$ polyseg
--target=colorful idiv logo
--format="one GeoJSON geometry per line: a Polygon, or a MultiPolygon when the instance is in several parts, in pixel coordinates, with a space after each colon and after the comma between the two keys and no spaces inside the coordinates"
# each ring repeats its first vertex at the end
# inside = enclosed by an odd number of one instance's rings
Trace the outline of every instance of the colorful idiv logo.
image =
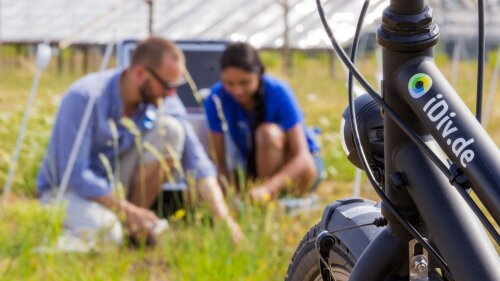
{"type": "Polygon", "coordinates": [[[413,75],[410,80],[408,85],[408,89],[410,93],[413,98],[419,98],[425,94],[432,86],[432,81],[431,77],[426,74],[422,73],[418,73],[418,74],[413,75]]]}

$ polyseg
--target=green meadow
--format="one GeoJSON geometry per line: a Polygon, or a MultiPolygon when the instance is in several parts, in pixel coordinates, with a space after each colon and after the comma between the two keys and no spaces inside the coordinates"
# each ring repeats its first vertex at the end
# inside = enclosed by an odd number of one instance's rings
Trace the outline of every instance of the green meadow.
{"type": "MultiPolygon", "coordinates": [[[[178,212],[169,219],[170,227],[161,237],[157,247],[134,250],[126,247],[104,247],[90,253],[81,254],[75,253],[42,252],[35,250],[42,245],[53,245],[61,230],[62,217],[52,209],[40,206],[35,195],[35,178],[49,138],[56,111],[65,90],[72,82],[83,74],[79,71],[65,69],[58,71],[54,59],[48,70],[43,73],[18,165],[11,196],[7,198],[7,206],[0,206],[0,280],[283,280],[290,258],[305,232],[321,218],[321,208],[289,216],[276,202],[265,206],[251,205],[245,193],[238,204],[228,197],[227,201],[233,214],[244,230],[247,240],[236,247],[231,241],[228,229],[221,223],[212,220],[207,207],[201,202],[194,203],[186,211],[178,212]]],[[[325,53],[295,52],[293,56],[293,70],[283,72],[283,61],[277,52],[264,51],[262,57],[269,72],[287,81],[293,88],[305,113],[307,124],[321,128],[322,154],[327,167],[328,177],[318,190],[321,200],[321,207],[339,198],[351,196],[355,169],[347,160],[341,146],[339,129],[343,110],[347,102],[347,91],[345,75],[338,59],[332,66],[330,57],[325,53]]],[[[17,57],[11,49],[3,48],[0,63],[0,190],[3,188],[34,73],[34,58],[17,57]]],[[[457,90],[470,108],[475,107],[476,79],[476,61],[461,61],[458,70],[460,75],[456,85],[457,90]]],[[[498,86],[497,95],[494,101],[488,131],[496,143],[500,144],[500,100],[498,86]]],[[[377,67],[375,54],[369,53],[360,58],[358,66],[375,88],[377,67]]],[[[451,78],[452,62],[439,51],[436,60],[446,77],[451,78]]],[[[486,64],[485,79],[485,95],[487,95],[496,57],[491,53],[486,64]]],[[[364,180],[362,196],[377,200],[364,180]]]]}

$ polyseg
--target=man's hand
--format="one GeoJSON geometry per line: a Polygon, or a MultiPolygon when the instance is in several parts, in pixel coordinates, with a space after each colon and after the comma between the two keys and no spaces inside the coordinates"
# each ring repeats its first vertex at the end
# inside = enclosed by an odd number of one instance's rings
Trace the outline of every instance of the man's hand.
{"type": "Polygon", "coordinates": [[[114,198],[111,194],[107,194],[99,197],[90,198],[94,201],[104,206],[109,209],[118,214],[120,213],[125,214],[125,224],[133,234],[141,232],[146,233],[152,233],[154,226],[159,220],[157,216],[152,212],[146,209],[137,206],[127,201],[114,198]]]}
{"type": "Polygon", "coordinates": [[[146,209],[138,207],[130,203],[126,203],[123,209],[125,216],[125,223],[128,228],[133,235],[140,235],[138,236],[147,235],[154,236],[153,229],[155,225],[159,220],[157,216],[152,212],[146,209]]]}
{"type": "Polygon", "coordinates": [[[245,236],[242,231],[240,227],[232,218],[227,218],[226,221],[228,227],[231,233],[232,241],[237,245],[241,243],[245,240],[245,236]]]}
{"type": "Polygon", "coordinates": [[[203,199],[208,202],[215,216],[219,219],[225,221],[231,233],[232,239],[235,244],[241,243],[245,238],[245,237],[238,224],[234,220],[229,213],[229,211],[224,199],[221,189],[215,177],[208,177],[203,179],[202,179],[197,182],[197,190],[200,194],[203,199]]]}

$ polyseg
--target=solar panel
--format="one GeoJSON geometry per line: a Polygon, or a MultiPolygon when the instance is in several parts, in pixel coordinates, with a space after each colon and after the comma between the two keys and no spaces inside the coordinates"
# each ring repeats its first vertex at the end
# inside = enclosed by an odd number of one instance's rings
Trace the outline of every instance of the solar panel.
{"type": "MultiPolygon", "coordinates": [[[[63,47],[76,43],[93,44],[104,44],[108,42],[129,39],[139,40],[148,36],[148,7],[144,0],[14,0],[0,0],[0,39],[4,42],[38,42],[43,41],[62,42],[63,47]]],[[[235,0],[231,1],[217,0],[164,0],[154,1],[153,28],[155,34],[174,40],[217,40],[248,41],[256,47],[271,48],[281,48],[284,41],[284,10],[279,0],[235,0]]],[[[288,17],[290,47],[303,49],[314,48],[331,48],[326,37],[318,17],[314,1],[306,0],[287,0],[290,7],[288,17]]],[[[465,35],[458,32],[456,26],[470,25],[470,28],[463,27],[464,33],[474,35],[476,1],[455,0],[433,1],[432,4],[443,31],[448,31],[455,36],[465,35]]],[[[352,38],[355,25],[363,0],[331,0],[324,3],[325,10],[336,31],[339,41],[348,46],[352,38]]],[[[379,24],[382,11],[388,4],[388,0],[372,0],[366,19],[365,31],[375,32],[374,26],[379,24]]],[[[500,18],[495,16],[500,6],[500,0],[488,0],[487,4],[489,15],[487,22],[488,26],[499,26],[500,18]]],[[[500,39],[500,32],[490,27],[490,36],[500,39]]]]}

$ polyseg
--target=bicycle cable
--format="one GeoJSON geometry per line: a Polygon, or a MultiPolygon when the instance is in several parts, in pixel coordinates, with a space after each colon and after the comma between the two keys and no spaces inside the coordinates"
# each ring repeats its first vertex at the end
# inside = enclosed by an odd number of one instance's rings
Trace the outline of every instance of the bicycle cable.
{"type": "MultiPolygon", "coordinates": [[[[499,246],[500,244],[500,236],[495,228],[476,204],[464,190],[464,186],[456,181],[457,176],[451,172],[431,150],[417,134],[401,120],[401,119],[375,91],[366,80],[359,72],[352,62],[347,56],[343,50],[338,44],[332,33],[324,16],[324,12],[320,1],[317,1],[318,9],[324,27],[334,48],[337,52],[344,63],[350,71],[350,76],[353,75],[374,99],[389,115],[393,120],[417,146],[420,150],[425,153],[441,171],[444,174],[450,179],[450,182],[459,192],[494,239],[499,246]]],[[[357,150],[364,154],[363,150],[357,150]]],[[[359,133],[357,135],[359,138],[359,133]]]]}
{"type": "MultiPolygon", "coordinates": [[[[322,248],[321,244],[323,244],[323,239],[333,239],[334,243],[336,240],[334,234],[340,232],[349,230],[373,225],[377,227],[382,227],[387,225],[388,221],[383,217],[377,217],[372,222],[355,225],[329,231],[325,230],[318,234],[317,238],[315,242],[315,248],[322,263],[326,268],[329,272],[333,279],[336,280],[334,276],[332,268],[330,267],[328,263],[323,256],[322,251],[330,251],[334,244],[329,242],[327,248],[322,248]]],[[[324,269],[319,269],[322,270],[324,269]]]]}
{"type": "Polygon", "coordinates": [[[317,255],[319,256],[320,260],[323,264],[328,270],[330,274],[333,279],[333,281],[336,281],[336,279],[334,275],[333,270],[329,265],[325,259],[323,258],[321,254],[317,255]]]}
{"type": "Polygon", "coordinates": [[[478,0],[478,55],[477,62],[478,66],[477,75],[477,87],[476,110],[476,117],[481,124],[482,120],[482,106],[483,92],[484,70],[485,48],[485,34],[484,11],[484,0],[478,0]]]}
{"type": "MultiPolygon", "coordinates": [[[[450,183],[455,187],[462,197],[480,220],[483,225],[488,231],[497,244],[500,245],[500,235],[496,229],[469,195],[464,189],[467,188],[462,185],[467,181],[463,180],[461,184],[456,180],[458,176],[461,176],[461,173],[459,169],[454,169],[453,172],[447,169],[441,161],[435,162],[444,174],[450,179],[450,183]]],[[[351,73],[349,73],[348,87],[348,91],[351,91],[352,91],[353,78],[351,73]]],[[[479,67],[478,72],[482,78],[483,74],[482,67],[479,67]]],[[[357,47],[356,36],[353,43],[353,48],[356,53],[355,43],[357,47]]],[[[354,65],[355,59],[355,52],[353,56],[351,53],[351,60],[354,65]]],[[[484,12],[484,9],[479,9],[480,18],[484,18],[484,16],[481,16],[481,10],[484,12]]],[[[356,125],[356,131],[358,132],[355,136],[355,138],[359,136],[359,131],[356,125]]],[[[484,33],[483,31],[482,39],[478,40],[484,42],[484,33]]],[[[359,21],[365,21],[360,16],[359,21]]],[[[483,28],[479,29],[484,31],[484,21],[483,22],[483,28]]],[[[482,89],[477,92],[482,94],[482,89]]],[[[353,94],[349,92],[348,96],[353,94]]],[[[353,112],[353,109],[350,108],[350,111],[353,112]]],[[[483,3],[483,0],[479,1],[483,3]]],[[[482,56],[484,61],[484,54],[483,56],[482,56]]],[[[482,80],[480,84],[482,85],[482,80]]]]}
{"type": "MultiPolygon", "coordinates": [[[[452,275],[445,261],[437,252],[405,218],[401,214],[384,193],[375,178],[370,168],[362,147],[360,142],[359,133],[353,110],[354,106],[352,91],[349,100],[350,114],[351,120],[356,136],[354,139],[355,145],[359,152],[361,162],[370,182],[377,193],[387,205],[388,208],[409,233],[425,248],[434,256],[444,271],[450,275],[452,275]]],[[[358,71],[351,60],[347,56],[336,40],[327,22],[322,5],[321,0],[316,0],[318,11],[323,25],[334,48],[342,60],[346,65],[350,71],[350,75],[353,75],[375,100],[382,101],[378,103],[385,109],[387,109],[390,115],[394,115],[395,122],[402,127],[406,125],[378,95],[375,91],[358,71]]],[[[414,136],[415,139],[420,138],[416,133],[410,129],[405,127],[406,131],[414,136]]],[[[356,32],[360,32],[362,24],[358,21],[357,29],[356,32]]],[[[365,4],[369,4],[369,0],[365,0],[365,4]]]]}
{"type": "MultiPolygon", "coordinates": [[[[353,63],[355,62],[356,52],[358,45],[362,27],[367,10],[369,6],[370,0],[365,0],[360,13],[359,18],[357,25],[351,48],[351,60],[353,63]]],[[[315,247],[321,262],[326,268],[329,272],[334,281],[336,281],[334,274],[332,269],[321,253],[320,249],[318,245],[315,246],[315,247]]],[[[352,94],[353,83],[352,74],[353,73],[349,72],[348,79],[348,94],[350,98],[352,94]]],[[[345,230],[361,227],[374,224],[373,222],[368,224],[364,224],[348,227],[347,228],[333,231],[328,232],[333,235],[334,233],[345,230]]],[[[319,237],[316,241],[317,244],[318,242],[319,237]]],[[[351,104],[351,101],[348,102],[351,104]]]]}

